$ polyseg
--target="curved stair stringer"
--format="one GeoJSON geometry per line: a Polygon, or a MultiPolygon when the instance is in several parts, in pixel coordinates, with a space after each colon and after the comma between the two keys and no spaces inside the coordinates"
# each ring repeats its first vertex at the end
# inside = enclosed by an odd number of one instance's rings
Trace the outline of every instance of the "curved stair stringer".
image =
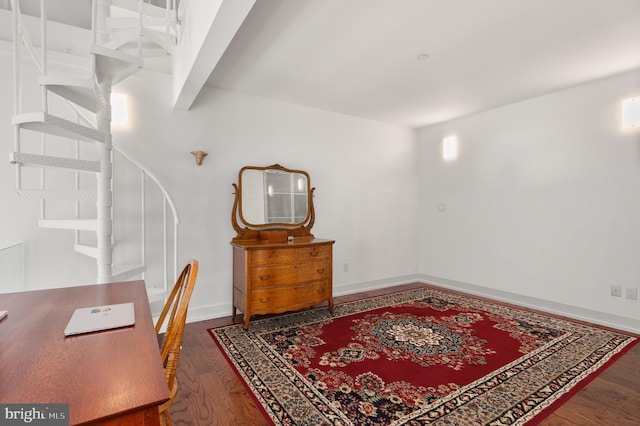
{"type": "MultiPolygon", "coordinates": [[[[145,181],[154,183],[162,193],[164,243],[162,285],[147,288],[151,301],[164,298],[170,281],[174,280],[177,272],[179,218],[173,201],[158,179],[145,167],[119,149],[119,156],[138,170],[141,176],[141,226],[140,257],[127,265],[114,265],[114,250],[118,240],[114,234],[114,184],[113,167],[114,149],[111,130],[111,90],[114,85],[132,75],[143,66],[144,57],[132,54],[131,44],[133,40],[128,36],[126,43],[114,42],[105,30],[112,6],[131,9],[135,6],[142,13],[151,13],[149,21],[157,24],[162,16],[172,15],[168,10],[159,10],[141,0],[93,0],[92,37],[89,75],[84,77],[65,75],[52,76],[48,73],[47,52],[46,9],[41,11],[42,21],[39,57],[22,25],[18,0],[12,0],[14,31],[14,114],[12,121],[14,132],[14,151],[10,153],[10,161],[16,167],[16,191],[19,195],[41,199],[41,218],[38,226],[74,230],[76,237],[74,251],[95,259],[97,268],[97,283],[103,283],[132,278],[138,276],[145,277],[147,262],[145,258],[145,232],[147,219],[145,213],[145,181]],[[41,104],[37,111],[22,106],[22,92],[21,57],[24,48],[40,69],[41,104]],[[57,220],[47,217],[46,200],[66,200],[75,203],[75,215],[57,220]],[[74,188],[48,188],[48,169],[66,170],[75,175],[74,188]],[[75,145],[75,157],[70,157],[50,154],[49,149],[50,139],[65,140],[75,145]],[[41,147],[39,153],[23,151],[21,140],[24,132],[41,134],[41,147]],[[22,176],[23,168],[40,168],[40,187],[24,188],[22,176]],[[60,113],[49,110],[51,94],[64,100],[75,116],[75,121],[69,120],[69,110],[60,113]],[[95,191],[81,188],[80,181],[87,175],[95,176],[95,191]],[[93,218],[80,214],[81,203],[95,203],[93,218]],[[93,243],[88,244],[80,240],[84,233],[94,234],[93,243]],[[85,158],[88,144],[94,147],[91,158],[85,158]],[[172,228],[172,235],[166,236],[166,228],[172,228]],[[170,218],[174,226],[167,226],[170,218]]],[[[139,27],[137,34],[148,34],[156,46],[163,46],[164,40],[157,33],[157,28],[151,32],[139,27]]],[[[142,55],[145,51],[139,46],[137,52],[142,55]]],[[[170,33],[165,40],[173,39],[170,33]]],[[[141,35],[137,43],[144,41],[141,35]]]]}

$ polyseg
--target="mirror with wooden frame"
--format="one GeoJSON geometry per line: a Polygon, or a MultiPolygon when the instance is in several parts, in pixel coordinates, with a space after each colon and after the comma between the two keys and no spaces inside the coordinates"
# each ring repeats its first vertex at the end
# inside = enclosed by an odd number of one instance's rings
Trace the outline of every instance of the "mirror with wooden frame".
{"type": "Polygon", "coordinates": [[[309,175],[306,171],[288,169],[277,164],[268,167],[246,166],[239,170],[238,184],[233,184],[235,191],[235,198],[232,213],[232,225],[237,234],[233,241],[279,238],[298,237],[314,238],[310,231],[314,223],[313,192],[316,188],[311,188],[309,175]]]}

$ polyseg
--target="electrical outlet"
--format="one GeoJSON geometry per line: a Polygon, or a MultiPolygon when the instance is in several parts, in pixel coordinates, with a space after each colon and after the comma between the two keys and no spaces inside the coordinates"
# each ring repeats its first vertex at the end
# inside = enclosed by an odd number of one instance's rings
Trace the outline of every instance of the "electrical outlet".
{"type": "Polygon", "coordinates": [[[345,263],[347,262],[343,263],[343,270],[344,272],[348,272],[349,270],[349,263],[345,263]]]}
{"type": "Polygon", "coordinates": [[[611,296],[620,297],[622,296],[622,289],[621,285],[611,285],[611,290],[610,288],[611,296]]]}
{"type": "Polygon", "coordinates": [[[625,291],[625,297],[626,299],[637,300],[637,288],[626,288],[625,291]]]}

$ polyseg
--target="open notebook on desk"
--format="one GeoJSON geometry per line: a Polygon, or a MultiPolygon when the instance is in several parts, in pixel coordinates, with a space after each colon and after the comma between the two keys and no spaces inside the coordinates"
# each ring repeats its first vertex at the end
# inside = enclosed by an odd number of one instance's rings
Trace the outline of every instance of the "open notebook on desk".
{"type": "Polygon", "coordinates": [[[64,331],[65,336],[68,336],[123,327],[130,326],[135,324],[134,303],[119,304],[79,308],[75,310],[64,331]]]}

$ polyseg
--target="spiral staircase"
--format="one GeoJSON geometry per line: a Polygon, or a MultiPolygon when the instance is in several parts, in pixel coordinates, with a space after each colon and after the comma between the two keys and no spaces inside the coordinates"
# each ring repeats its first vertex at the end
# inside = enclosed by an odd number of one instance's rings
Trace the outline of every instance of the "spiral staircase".
{"type": "MultiPolygon", "coordinates": [[[[78,75],[54,68],[48,59],[46,0],[41,2],[39,40],[33,40],[24,23],[19,0],[12,0],[14,53],[14,150],[10,154],[10,162],[15,165],[16,192],[21,196],[40,199],[40,227],[69,230],[75,234],[74,251],[95,259],[98,283],[120,281],[138,277],[145,278],[150,301],[164,299],[169,284],[177,274],[179,218],[174,203],[166,190],[152,173],[121,149],[112,139],[112,87],[140,70],[150,58],[168,57],[172,53],[178,37],[176,0],[103,0],[92,0],[91,39],[85,75],[78,75]],[[135,169],[140,185],[130,185],[131,173],[126,173],[126,187],[139,186],[135,223],[122,223],[131,220],[131,214],[118,216],[116,188],[122,188],[114,171],[114,162],[118,169],[135,169]],[[149,222],[163,229],[153,235],[162,235],[162,250],[153,250],[159,259],[148,259],[149,222]],[[30,57],[39,69],[39,81],[29,81],[22,63],[30,57]],[[28,84],[39,85],[40,99],[26,96],[23,87],[28,84]],[[145,276],[151,264],[162,271],[153,273],[161,282],[150,282],[145,276]],[[150,193],[158,196],[162,208],[150,207],[150,193]],[[140,237],[132,244],[131,229],[139,231],[140,237]],[[155,219],[150,221],[150,209],[155,219]],[[158,211],[162,211],[162,218],[158,218],[158,211]]],[[[129,192],[124,203],[133,203],[129,192]]]]}

